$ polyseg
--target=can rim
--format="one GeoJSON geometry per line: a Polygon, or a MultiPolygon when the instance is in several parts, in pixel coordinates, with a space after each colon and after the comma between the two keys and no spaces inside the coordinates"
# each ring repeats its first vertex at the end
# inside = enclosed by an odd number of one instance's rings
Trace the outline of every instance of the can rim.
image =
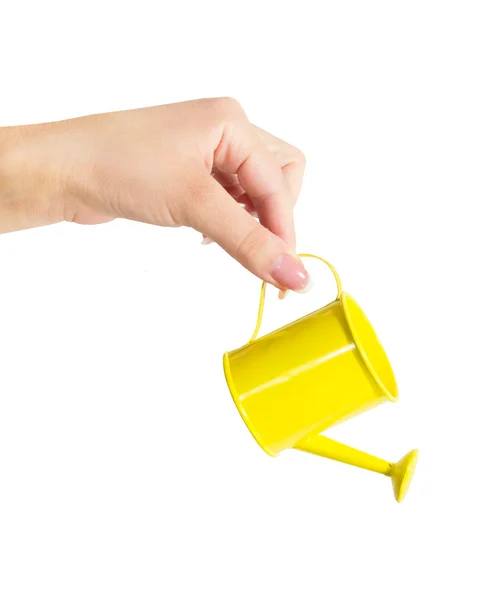
{"type": "Polygon", "coordinates": [[[360,354],[365,365],[375,381],[386,397],[391,401],[396,402],[398,398],[398,388],[393,369],[388,357],[371,324],[364,312],[355,299],[346,292],[342,292],[340,299],[345,317],[347,322],[356,346],[360,354]],[[349,300],[354,303],[368,322],[381,349],[386,359],[391,371],[392,376],[394,381],[395,393],[391,393],[383,382],[373,365],[368,355],[360,338],[349,308],[347,302],[349,300]]]}

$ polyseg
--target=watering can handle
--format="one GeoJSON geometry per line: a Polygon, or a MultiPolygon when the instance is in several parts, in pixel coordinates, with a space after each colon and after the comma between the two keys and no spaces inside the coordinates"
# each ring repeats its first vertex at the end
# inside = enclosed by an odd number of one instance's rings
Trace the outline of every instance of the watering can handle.
{"type": "MultiPolygon", "coordinates": [[[[266,286],[266,282],[264,281],[261,287],[259,307],[255,329],[248,343],[253,342],[257,337],[261,326],[263,315],[264,310],[266,286]]],[[[336,300],[338,300],[342,293],[342,286],[340,278],[338,274],[333,265],[324,259],[316,255],[306,253],[302,253],[298,255],[303,258],[314,258],[320,260],[328,266],[332,272],[335,278],[337,286],[337,295],[336,300]]]]}

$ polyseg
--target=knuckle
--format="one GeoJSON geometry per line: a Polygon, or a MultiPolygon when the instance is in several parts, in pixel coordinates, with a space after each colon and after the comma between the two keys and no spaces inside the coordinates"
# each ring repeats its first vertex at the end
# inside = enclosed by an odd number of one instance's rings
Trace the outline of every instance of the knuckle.
{"type": "Polygon", "coordinates": [[[244,113],[243,109],[239,101],[232,97],[221,97],[220,102],[221,106],[228,112],[237,114],[238,113],[244,113]]]}
{"type": "Polygon", "coordinates": [[[245,113],[239,101],[231,97],[220,97],[218,98],[214,98],[209,101],[212,109],[216,114],[231,118],[238,117],[244,117],[245,113]]]}
{"type": "Polygon", "coordinates": [[[295,161],[300,164],[304,169],[306,165],[306,158],[304,153],[299,149],[295,147],[293,147],[293,152],[295,157],[295,161]]]}
{"type": "Polygon", "coordinates": [[[307,162],[307,160],[305,154],[301,151],[299,149],[299,159],[300,163],[304,169],[305,169],[307,162]]]}

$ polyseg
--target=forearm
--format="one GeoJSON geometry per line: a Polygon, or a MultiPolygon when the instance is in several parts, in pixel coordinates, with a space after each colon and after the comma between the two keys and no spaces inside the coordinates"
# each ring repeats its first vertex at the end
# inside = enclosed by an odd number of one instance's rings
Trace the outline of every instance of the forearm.
{"type": "Polygon", "coordinates": [[[0,233],[30,228],[53,223],[63,220],[62,195],[61,185],[53,174],[47,157],[43,158],[42,152],[37,151],[42,144],[42,126],[0,127],[0,233]]]}

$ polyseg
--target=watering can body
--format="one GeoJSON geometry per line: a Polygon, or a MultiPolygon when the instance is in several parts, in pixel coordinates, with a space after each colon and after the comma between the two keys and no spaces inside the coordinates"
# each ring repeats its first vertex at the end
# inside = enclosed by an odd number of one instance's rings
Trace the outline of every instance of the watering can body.
{"type": "Polygon", "coordinates": [[[395,401],[398,394],[396,381],[389,361],[369,321],[355,300],[342,290],[339,277],[330,263],[324,262],[330,267],[337,281],[338,293],[335,301],[304,317],[256,340],[263,312],[264,287],[262,291],[257,328],[249,343],[224,355],[224,373],[233,399],[248,428],[260,446],[271,456],[277,456],[282,450],[293,448],[334,459],[388,475],[392,478],[397,501],[403,499],[413,473],[417,455],[416,450],[408,454],[398,463],[391,463],[349,447],[318,434],[329,427],[389,400],[395,401]]]}

